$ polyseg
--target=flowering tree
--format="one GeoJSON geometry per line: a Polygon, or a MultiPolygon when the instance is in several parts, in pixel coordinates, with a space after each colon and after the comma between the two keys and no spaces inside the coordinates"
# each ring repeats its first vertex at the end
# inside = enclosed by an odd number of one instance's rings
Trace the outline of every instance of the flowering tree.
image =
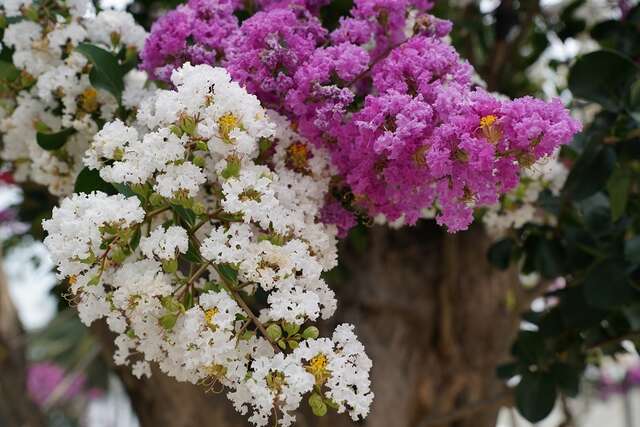
{"type": "MultiPolygon", "coordinates": [[[[492,425],[497,404],[511,400],[492,371],[503,361],[514,336],[513,362],[500,367],[500,376],[521,378],[515,392],[517,409],[532,422],[547,416],[559,390],[570,395],[589,356],[592,327],[614,339],[634,332],[610,327],[611,318],[629,313],[637,256],[633,204],[636,152],[625,143],[637,137],[638,94],[636,65],[622,54],[605,51],[588,54],[574,65],[569,84],[575,96],[601,104],[605,110],[566,153],[576,161],[568,177],[557,151],[583,128],[558,99],[547,102],[528,96],[512,99],[492,93],[500,77],[491,64],[487,89],[450,41],[452,23],[432,15],[433,2],[422,0],[359,0],[354,2],[191,0],[158,18],[148,34],[127,12],[100,11],[88,0],[47,1],[11,0],[2,4],[2,158],[13,165],[16,180],[40,184],[60,200],[41,224],[66,295],[85,324],[101,329],[107,353],[124,377],[143,425],[192,424],[216,418],[233,424],[225,406],[212,405],[207,390],[222,390],[235,410],[254,425],[306,423],[333,412],[374,425],[442,425],[471,415],[454,411],[462,403],[494,402],[480,419],[474,413],[468,425],[492,425]],[[550,278],[565,277],[570,286],[554,292],[559,302],[527,317],[538,329],[518,333],[520,312],[526,312],[532,299],[550,290],[545,281],[528,291],[517,282],[516,269],[550,278]],[[579,324],[569,339],[557,330],[546,336],[546,323],[576,312],[567,304],[594,306],[593,323],[579,324]],[[476,214],[492,233],[503,237],[495,245],[480,227],[470,227],[476,214]],[[335,289],[328,285],[330,272],[352,276],[335,289]],[[591,70],[606,70],[612,62],[619,66],[593,84],[591,70]],[[615,278],[615,290],[602,286],[607,277],[615,278]],[[362,225],[378,224],[362,237],[362,225]],[[338,258],[338,240],[344,239],[342,256],[338,258]]],[[[634,13],[601,33],[603,42],[619,43],[616,31],[636,31],[634,13]]],[[[511,27],[518,27],[513,6],[508,1],[498,9],[511,27]]],[[[497,31],[496,48],[508,38],[497,31]]]]}

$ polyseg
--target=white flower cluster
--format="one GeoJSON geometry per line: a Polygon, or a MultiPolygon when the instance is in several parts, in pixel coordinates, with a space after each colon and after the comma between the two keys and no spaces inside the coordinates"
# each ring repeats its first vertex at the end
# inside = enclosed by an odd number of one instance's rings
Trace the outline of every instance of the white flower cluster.
{"type": "Polygon", "coordinates": [[[537,207],[538,198],[543,191],[548,190],[552,195],[557,196],[563,187],[568,175],[568,170],[558,159],[558,152],[553,155],[540,160],[529,168],[523,170],[518,187],[503,196],[498,204],[491,206],[483,216],[483,222],[489,234],[494,237],[502,237],[511,229],[518,229],[529,223],[554,225],[556,220],[552,214],[537,207]]]}
{"type": "MultiPolygon", "coordinates": [[[[28,179],[48,187],[53,195],[67,195],[72,192],[75,179],[82,167],[82,156],[101,123],[111,120],[116,116],[119,103],[113,94],[92,85],[90,78],[92,66],[84,55],[75,50],[80,43],[88,43],[127,58],[135,58],[136,52],[142,48],[146,34],[143,28],[136,24],[132,16],[126,12],[103,11],[96,15],[90,0],[73,0],[33,3],[29,0],[7,0],[0,5],[0,14],[10,22],[2,37],[3,48],[12,50],[12,62],[16,72],[0,92],[12,99],[3,99],[2,103],[6,110],[0,117],[0,131],[3,141],[0,157],[14,164],[16,180],[23,181],[28,179]],[[63,134],[58,138],[66,138],[65,145],[42,148],[37,139],[38,132],[45,134],[63,134]]],[[[132,70],[124,79],[125,89],[122,95],[122,106],[129,110],[135,107],[148,92],[144,89],[146,74],[132,70]]]]}
{"type": "Polygon", "coordinates": [[[135,375],[150,375],[150,361],[177,380],[225,387],[236,409],[258,426],[266,425],[272,415],[282,427],[295,421],[294,412],[306,394],[313,412],[321,416],[329,408],[349,413],[355,421],[367,414],[373,397],[368,376],[372,364],[349,324],[338,326],[331,339],[318,337],[320,331],[310,322],[331,316],[337,307],[334,295],[320,275],[336,265],[336,229],[318,222],[319,211],[324,202],[332,174],[325,154],[300,138],[285,119],[262,108],[258,100],[232,81],[225,69],[186,64],[172,75],[175,90],[160,90],[142,102],[134,127],[115,120],[98,132],[84,158],[86,166],[100,171],[101,178],[117,186],[124,195],[76,194],[64,201],[43,225],[49,235],[45,241],[62,275],[69,280],[71,293],[86,324],[104,316],[117,337],[116,363],[131,364],[135,375]]]}

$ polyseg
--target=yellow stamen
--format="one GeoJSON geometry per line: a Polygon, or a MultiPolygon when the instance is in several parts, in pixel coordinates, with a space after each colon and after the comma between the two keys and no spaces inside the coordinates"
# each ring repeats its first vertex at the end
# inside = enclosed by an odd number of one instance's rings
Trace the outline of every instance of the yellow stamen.
{"type": "Polygon", "coordinates": [[[73,275],[72,275],[68,277],[68,282],[70,285],[74,285],[77,281],[77,276],[73,275]]]}
{"type": "Polygon", "coordinates": [[[222,365],[216,364],[212,364],[204,367],[204,369],[207,375],[214,378],[222,378],[226,375],[227,371],[227,368],[222,365]]]}
{"type": "Polygon", "coordinates": [[[480,120],[480,128],[482,132],[485,137],[490,143],[495,144],[500,140],[501,136],[501,132],[497,123],[497,117],[494,115],[485,115],[480,120]]]}
{"type": "Polygon", "coordinates": [[[331,374],[327,368],[328,362],[327,356],[321,353],[313,357],[309,362],[309,364],[305,366],[305,369],[314,376],[316,385],[320,386],[326,382],[330,378],[331,374]]]}
{"type": "Polygon", "coordinates": [[[98,110],[99,106],[97,98],[97,92],[94,88],[90,87],[90,88],[85,89],[81,95],[80,102],[80,106],[83,110],[87,112],[92,113],[98,110]]]}
{"type": "Polygon", "coordinates": [[[213,322],[213,317],[214,319],[215,315],[220,311],[215,307],[205,311],[205,322],[209,328],[213,330],[217,329],[218,326],[213,322]]]}
{"type": "Polygon", "coordinates": [[[287,147],[287,157],[286,162],[288,167],[293,170],[300,173],[308,173],[308,161],[310,157],[310,151],[307,145],[301,142],[297,142],[287,147]]]}
{"type": "Polygon", "coordinates": [[[239,120],[234,114],[230,113],[226,113],[218,119],[219,133],[222,139],[227,143],[231,143],[230,134],[233,130],[239,127],[239,120]]]}
{"type": "Polygon", "coordinates": [[[495,115],[489,115],[482,117],[480,121],[480,126],[484,128],[487,127],[491,126],[496,122],[497,118],[495,115]]]}

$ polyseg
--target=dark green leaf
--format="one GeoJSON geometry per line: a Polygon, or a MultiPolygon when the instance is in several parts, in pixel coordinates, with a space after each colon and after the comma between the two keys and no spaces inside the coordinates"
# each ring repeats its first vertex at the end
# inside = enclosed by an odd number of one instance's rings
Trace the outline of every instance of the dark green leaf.
{"type": "Polygon", "coordinates": [[[130,241],[130,248],[135,251],[137,248],[139,244],[141,237],[141,227],[137,227],[130,241]]]}
{"type": "Polygon", "coordinates": [[[229,264],[221,264],[216,267],[217,271],[225,283],[229,285],[236,286],[238,282],[238,270],[229,264]]]}
{"type": "Polygon", "coordinates": [[[119,193],[124,195],[125,197],[129,197],[138,196],[131,189],[128,185],[123,184],[119,183],[114,183],[113,186],[119,193]]]}
{"type": "Polygon", "coordinates": [[[581,372],[578,368],[565,363],[557,362],[551,368],[551,372],[557,385],[563,393],[570,397],[576,397],[579,391],[581,372]]]}
{"type": "Polygon", "coordinates": [[[551,375],[545,373],[531,372],[524,373],[521,380],[516,389],[516,406],[519,412],[524,418],[533,423],[537,423],[547,417],[552,410],[555,404],[557,393],[555,384],[551,375]]]}
{"type": "Polygon", "coordinates": [[[7,81],[13,81],[19,77],[20,72],[12,63],[4,61],[0,61],[0,80],[7,81]]]}
{"type": "Polygon", "coordinates": [[[599,263],[590,270],[584,281],[584,289],[586,301],[592,306],[600,308],[609,308],[623,305],[633,300],[637,295],[637,291],[631,287],[629,280],[626,274],[624,266],[621,262],[613,260],[606,260],[599,263]]]}
{"type": "Polygon", "coordinates": [[[82,43],[75,49],[85,56],[93,65],[90,75],[90,79],[91,83],[94,87],[106,90],[115,96],[118,101],[121,99],[121,95],[124,89],[124,84],[123,80],[124,76],[122,68],[121,68],[115,55],[103,49],[93,45],[85,43],[82,43]]]}
{"type": "Polygon", "coordinates": [[[607,188],[610,198],[610,206],[612,219],[615,223],[624,213],[626,208],[631,181],[631,174],[629,169],[618,165],[614,170],[607,184],[607,188]]]}
{"type": "Polygon", "coordinates": [[[51,133],[37,132],[36,138],[38,145],[45,150],[49,150],[48,151],[60,149],[67,141],[69,137],[76,133],[76,130],[72,128],[67,128],[55,133],[51,133]]]}
{"type": "Polygon", "coordinates": [[[578,201],[584,199],[596,193],[604,188],[614,168],[616,157],[615,153],[610,147],[602,147],[597,140],[589,146],[575,164],[570,173],[564,188],[564,193],[578,201]]]}
{"type": "Polygon", "coordinates": [[[95,191],[99,191],[111,195],[117,194],[116,189],[110,184],[104,181],[100,176],[98,170],[91,169],[84,167],[76,179],[74,192],[79,193],[90,193],[95,191]]]}
{"type": "Polygon", "coordinates": [[[194,226],[197,218],[196,214],[190,209],[187,209],[181,206],[177,205],[172,205],[172,210],[190,227],[194,226]]]}
{"type": "Polygon", "coordinates": [[[577,60],[570,70],[569,81],[569,87],[574,96],[598,103],[610,111],[620,111],[624,108],[624,104],[631,85],[639,73],[638,67],[629,59],[613,51],[602,50],[587,54],[577,60]]]}
{"type": "Polygon", "coordinates": [[[196,245],[195,245],[191,239],[190,238],[188,249],[186,253],[182,255],[185,259],[192,262],[199,263],[203,260],[201,255],[200,255],[196,245]]]}
{"type": "Polygon", "coordinates": [[[625,242],[625,258],[629,261],[635,264],[640,264],[640,235],[639,235],[625,242]]]}

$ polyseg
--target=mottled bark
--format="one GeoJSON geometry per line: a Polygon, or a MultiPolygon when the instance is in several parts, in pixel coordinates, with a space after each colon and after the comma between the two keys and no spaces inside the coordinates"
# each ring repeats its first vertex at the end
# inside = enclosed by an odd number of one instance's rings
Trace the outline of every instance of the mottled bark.
{"type": "MultiPolygon", "coordinates": [[[[421,426],[494,427],[498,404],[476,405],[487,398],[490,404],[503,388],[495,376],[495,366],[508,358],[508,349],[518,327],[517,304],[524,298],[513,272],[499,272],[491,268],[485,259],[489,241],[479,229],[450,236],[429,222],[415,227],[396,231],[380,227],[371,228],[364,251],[345,246],[341,254],[348,278],[335,286],[340,308],[333,322],[353,322],[374,363],[372,382],[376,396],[371,414],[363,424],[369,427],[412,427],[421,426]],[[466,417],[435,424],[430,422],[470,404],[480,408],[466,413],[466,417]]],[[[235,415],[230,403],[221,395],[204,394],[200,388],[175,382],[156,372],[151,379],[139,382],[123,371],[123,377],[144,427],[181,427],[202,426],[231,427],[248,425],[246,419],[235,415]]],[[[329,415],[320,419],[304,413],[299,416],[298,426],[353,426],[353,422],[345,415],[329,415]]]]}
{"type": "Polygon", "coordinates": [[[26,389],[26,365],[23,333],[15,310],[9,297],[7,284],[2,270],[0,267],[0,427],[40,427],[46,425],[44,418],[36,406],[28,397],[26,389]]]}

